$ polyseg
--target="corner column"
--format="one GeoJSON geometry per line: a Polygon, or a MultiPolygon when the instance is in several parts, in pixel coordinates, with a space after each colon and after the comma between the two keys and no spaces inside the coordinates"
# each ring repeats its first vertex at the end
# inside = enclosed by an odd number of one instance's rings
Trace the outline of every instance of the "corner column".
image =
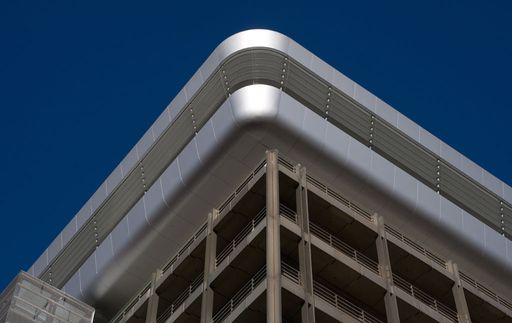
{"type": "Polygon", "coordinates": [[[295,168],[298,184],[296,191],[296,195],[297,223],[301,229],[301,239],[299,243],[299,262],[301,277],[301,282],[304,289],[305,301],[301,310],[302,323],[315,323],[315,309],[313,289],[313,275],[311,249],[311,236],[309,226],[308,196],[306,172],[306,168],[299,164],[295,168]]]}
{"type": "Polygon", "coordinates": [[[453,281],[454,279],[454,284],[452,288],[452,291],[454,298],[459,319],[459,322],[464,323],[470,323],[471,320],[468,307],[459,273],[458,267],[456,263],[450,261],[447,262],[447,267],[449,271],[452,275],[453,281]]]}
{"type": "Polygon", "coordinates": [[[158,278],[161,276],[161,270],[157,270],[156,272],[152,274],[152,280],[150,290],[151,295],[149,298],[148,302],[148,306],[146,314],[146,323],[156,323],[157,321],[158,308],[159,298],[158,294],[156,293],[157,283],[158,278]]]}
{"type": "Polygon", "coordinates": [[[266,265],[267,287],[267,323],[281,323],[282,319],[281,296],[281,266],[280,243],[280,226],[279,203],[279,182],[278,159],[278,154],[277,150],[266,151],[266,228],[266,265]]]}
{"type": "Polygon", "coordinates": [[[203,282],[203,290],[201,306],[201,323],[208,323],[212,321],[213,317],[213,306],[214,292],[210,286],[211,281],[210,280],[211,273],[215,270],[216,263],[216,254],[217,236],[214,230],[214,222],[218,214],[218,210],[214,209],[211,213],[208,214],[206,243],[205,252],[203,282]]]}
{"type": "Polygon", "coordinates": [[[386,286],[385,303],[386,314],[388,322],[400,322],[397,300],[395,293],[395,289],[391,267],[391,263],[389,255],[388,244],[385,231],[384,218],[380,215],[374,213],[374,220],[376,224],[378,233],[376,241],[377,252],[380,270],[381,270],[381,276],[384,278],[386,286]]]}

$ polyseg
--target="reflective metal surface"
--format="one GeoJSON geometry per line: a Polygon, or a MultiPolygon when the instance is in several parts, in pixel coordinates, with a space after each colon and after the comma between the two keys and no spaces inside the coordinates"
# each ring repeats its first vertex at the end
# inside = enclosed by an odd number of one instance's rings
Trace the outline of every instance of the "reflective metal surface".
{"type": "MultiPolygon", "coordinates": [[[[248,48],[266,48],[283,53],[309,69],[376,115],[441,157],[507,202],[512,201],[510,188],[473,164],[390,107],[285,36],[271,31],[253,30],[234,35],[222,43],[206,61],[150,129],[31,269],[33,275],[48,274],[48,266],[78,234],[114,192],[123,189],[127,197],[136,192],[134,204],[126,204],[127,214],[119,213],[119,220],[103,226],[115,228],[102,233],[105,238],[97,242],[86,240],[93,246],[71,254],[87,258],[75,273],[73,267],[63,270],[62,275],[70,275],[65,280],[64,290],[95,306],[113,308],[122,304],[130,294],[142,285],[153,270],[202,224],[209,210],[218,206],[226,195],[255,164],[266,149],[276,148],[286,156],[304,163],[311,171],[372,210],[386,215],[395,225],[468,267],[498,289],[511,291],[511,281],[503,282],[503,278],[512,275],[512,242],[373,150],[339,128],[328,119],[280,89],[278,73],[270,85],[241,83],[240,88],[233,90],[229,78],[225,78],[224,89],[208,88],[209,93],[223,104],[212,115],[199,104],[190,107],[192,120],[180,123],[182,110],[190,100],[202,101],[200,89],[212,74],[223,79],[223,61],[248,48]],[[171,126],[176,132],[165,147],[181,142],[185,144],[163,173],[150,174],[156,168],[146,163],[148,154],[160,152],[153,149],[162,140],[162,135],[171,126]],[[195,119],[205,121],[201,128],[195,128],[195,119]],[[152,185],[145,184],[149,175],[156,179],[152,185]],[[188,131],[193,134],[189,137],[183,137],[188,131]],[[475,259],[475,253],[482,257],[475,259]]],[[[312,92],[309,102],[317,100],[312,92]]],[[[105,217],[105,221],[112,221],[113,217],[105,217]]]]}

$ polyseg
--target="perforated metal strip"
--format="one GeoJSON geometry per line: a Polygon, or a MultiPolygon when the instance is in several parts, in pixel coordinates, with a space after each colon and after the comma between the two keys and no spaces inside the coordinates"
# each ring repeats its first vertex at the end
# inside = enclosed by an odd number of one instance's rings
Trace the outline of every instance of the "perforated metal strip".
{"type": "Polygon", "coordinates": [[[212,74],[182,110],[180,114],[153,145],[137,166],[110,195],[39,277],[61,288],[105,238],[155,181],[225,100],[229,94],[244,86],[257,83],[270,85],[280,88],[285,92],[380,154],[450,200],[478,218],[500,233],[510,238],[512,233],[512,206],[441,159],[377,116],[360,104],[294,60],[277,51],[265,48],[257,48],[238,52],[226,59],[212,74]],[[144,169],[145,187],[141,181],[141,168],[144,169]],[[325,98],[329,98],[328,105],[325,98]]]}

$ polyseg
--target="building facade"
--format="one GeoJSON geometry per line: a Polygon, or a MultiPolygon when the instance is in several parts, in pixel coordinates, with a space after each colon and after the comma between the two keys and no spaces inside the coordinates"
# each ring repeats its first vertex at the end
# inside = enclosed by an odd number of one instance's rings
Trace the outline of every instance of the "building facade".
{"type": "Polygon", "coordinates": [[[95,308],[95,321],[111,322],[409,322],[512,322],[512,189],[290,39],[276,32],[253,30],[234,35],[220,44],[137,144],[30,269],[32,275],[95,308]]]}

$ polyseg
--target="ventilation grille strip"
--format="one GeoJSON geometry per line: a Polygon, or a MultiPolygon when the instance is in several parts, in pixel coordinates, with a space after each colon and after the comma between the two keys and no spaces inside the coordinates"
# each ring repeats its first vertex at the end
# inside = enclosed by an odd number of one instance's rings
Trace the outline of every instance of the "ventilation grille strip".
{"type": "Polygon", "coordinates": [[[226,59],[224,63],[214,72],[182,110],[179,115],[147,152],[140,162],[116,188],[40,276],[41,279],[60,288],[83,263],[148,189],[225,100],[229,94],[246,85],[258,83],[271,85],[281,88],[288,94],[406,171],[413,176],[484,222],[494,229],[510,238],[512,234],[512,206],[424,148],[342,92],[332,86],[297,62],[276,51],[268,49],[253,49],[239,52],[226,59]],[[142,166],[144,171],[144,186],[142,180],[142,166]]]}

